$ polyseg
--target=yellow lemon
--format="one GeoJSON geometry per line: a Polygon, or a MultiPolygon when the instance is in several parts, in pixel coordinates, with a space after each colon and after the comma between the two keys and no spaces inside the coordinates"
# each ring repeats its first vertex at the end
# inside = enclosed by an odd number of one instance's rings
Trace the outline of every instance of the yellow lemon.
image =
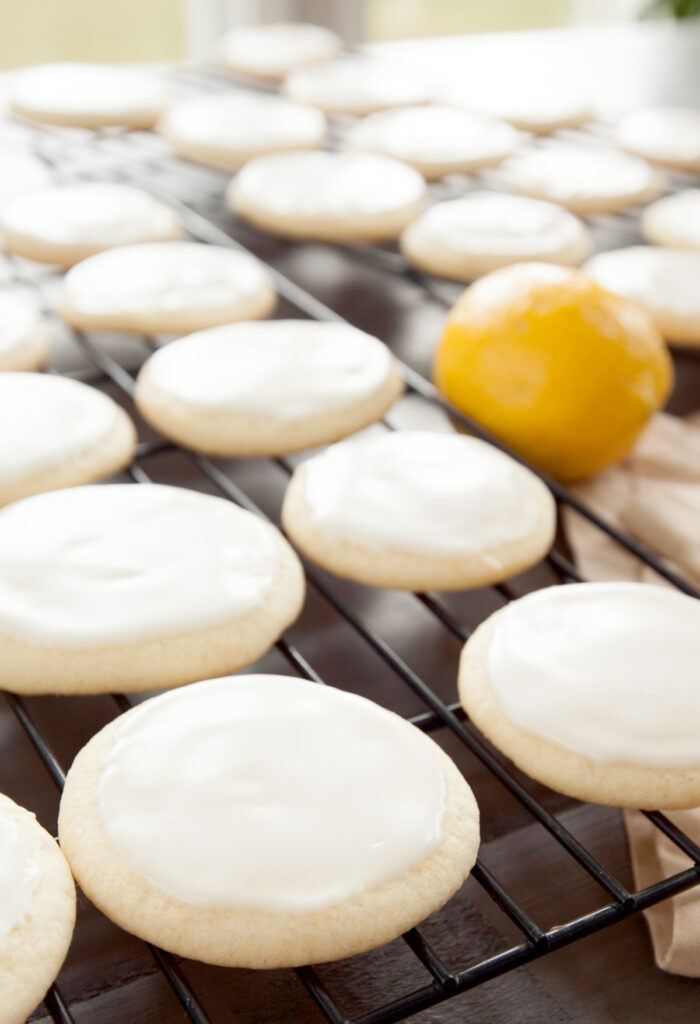
{"type": "Polygon", "coordinates": [[[564,482],[581,479],[623,458],[654,412],[662,406],[672,386],[673,372],[669,351],[646,312],[629,300],[609,294],[578,271],[547,264],[525,263],[498,270],[481,278],[464,292],[450,313],[435,356],[434,376],[437,387],[451,402],[537,466],[564,482]]]}

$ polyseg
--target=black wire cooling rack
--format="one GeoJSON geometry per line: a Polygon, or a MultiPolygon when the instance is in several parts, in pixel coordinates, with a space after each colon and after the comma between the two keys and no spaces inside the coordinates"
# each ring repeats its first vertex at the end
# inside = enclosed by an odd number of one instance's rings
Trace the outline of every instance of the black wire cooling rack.
{"type": "MultiPolygon", "coordinates": [[[[591,878],[599,895],[595,909],[545,929],[480,858],[471,874],[477,884],[508,918],[521,938],[508,947],[482,955],[465,944],[457,967],[440,954],[420,927],[402,936],[406,948],[427,973],[426,984],[401,986],[398,997],[349,1017],[315,967],[296,969],[297,978],[326,1019],[334,1024],[392,1024],[584,938],[700,882],[700,848],[658,811],[645,816],[693,862],[684,870],[640,891],[630,892],[531,791],[538,788],[521,777],[472,727],[459,706],[446,700],[433,680],[426,680],[385,638],[382,628],[357,608],[341,582],[306,564],[309,591],[352,632],[355,641],[381,662],[398,688],[408,688],[423,710],[409,717],[414,724],[442,741],[447,735],[470,752],[521,807],[528,820],[545,830],[569,862],[571,872],[582,870],[591,878]]],[[[161,141],[148,133],[70,131],[41,128],[30,129],[33,147],[60,180],[122,180],[150,189],[177,207],[189,236],[199,241],[244,249],[238,238],[251,236],[226,214],[222,198],[223,174],[183,163],[167,154],[161,141]]],[[[161,457],[176,456],[210,490],[255,513],[279,520],[267,501],[251,495],[251,471],[236,464],[191,453],[157,438],[141,442],[127,475],[136,483],[160,478],[158,467],[161,457]]],[[[73,330],[70,334],[85,366],[75,374],[95,386],[116,389],[129,407],[138,363],[118,358],[93,335],[73,330]]],[[[559,507],[570,507],[684,593],[700,598],[700,593],[636,541],[602,520],[564,487],[539,473],[552,490],[559,507]]],[[[178,999],[186,1019],[197,1024],[221,1024],[209,1015],[181,963],[171,955],[149,945],[150,955],[178,999]]],[[[458,289],[414,273],[395,250],[358,246],[349,250],[350,257],[392,274],[407,276],[434,299],[450,304],[458,289]]],[[[6,692],[5,699],[45,767],[48,780],[61,789],[65,772],[30,709],[31,701],[6,692]]],[[[339,314],[274,267],[270,269],[287,313],[317,320],[343,320],[339,314]]],[[[410,366],[403,364],[408,400],[441,410],[472,432],[504,448],[481,427],[444,402],[432,385],[410,366]]],[[[449,595],[415,594],[415,598],[436,624],[459,643],[471,634],[449,595]]],[[[215,70],[182,68],[171,76],[174,94],[234,88],[231,79],[215,70]]],[[[48,296],[56,276],[32,272],[23,260],[4,257],[8,283],[37,291],[41,304],[52,316],[48,296]]],[[[581,581],[561,542],[547,557],[538,585],[581,581]]],[[[296,674],[323,683],[322,673],[287,634],[275,647],[296,674]]],[[[55,1024],[77,1024],[58,981],[45,998],[45,1008],[55,1024]]],[[[599,220],[613,224],[617,241],[637,231],[634,215],[599,220]]],[[[263,460],[283,481],[292,470],[295,459],[255,460],[255,473],[261,473],[263,460]]],[[[495,605],[519,595],[510,582],[491,588],[495,605]]],[[[443,197],[465,186],[440,183],[432,187],[434,197],[443,197]]],[[[115,714],[128,709],[132,702],[122,695],[112,697],[115,714]]],[[[600,135],[596,131],[576,132],[575,138],[597,144],[600,135]]],[[[154,339],[143,338],[142,359],[158,345],[154,339]]],[[[480,175],[481,183],[498,184],[498,171],[480,175]]],[[[390,412],[384,426],[394,428],[390,412]]],[[[372,972],[372,954],[366,968],[372,972]]]]}

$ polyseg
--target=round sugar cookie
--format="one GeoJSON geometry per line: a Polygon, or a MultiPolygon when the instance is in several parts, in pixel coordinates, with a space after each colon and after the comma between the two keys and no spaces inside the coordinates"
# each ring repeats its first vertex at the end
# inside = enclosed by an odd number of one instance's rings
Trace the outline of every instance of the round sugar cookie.
{"type": "Polygon", "coordinates": [[[682,249],[700,250],[700,189],[687,189],[665,197],[650,205],[643,213],[641,223],[642,233],[647,241],[653,244],[682,249]]]}
{"type": "Polygon", "coordinates": [[[0,375],[0,506],[37,493],[88,483],[116,472],[133,461],[137,432],[127,414],[106,394],[71,378],[32,373],[6,373],[0,375]]]}
{"type": "Polygon", "coordinates": [[[681,171],[700,172],[700,110],[678,107],[650,107],[632,111],[619,120],[616,131],[617,140],[624,149],[652,161],[681,171]]]}
{"type": "Polygon", "coordinates": [[[0,1002],[3,1024],[23,1024],[42,999],[61,968],[72,938],[76,913],[75,886],[67,863],[55,840],[38,824],[34,814],[0,794],[0,1002]]]}
{"type": "Polygon", "coordinates": [[[0,293],[0,371],[34,370],[44,365],[48,357],[49,349],[49,336],[46,324],[38,308],[27,298],[2,289],[0,293]]]}
{"type": "Polygon", "coordinates": [[[660,172],[639,158],[619,151],[558,142],[552,145],[531,149],[516,155],[508,168],[508,184],[521,194],[558,203],[576,213],[585,214],[613,213],[630,206],[642,204],[658,196],[664,189],[664,180],[660,172]]]}
{"type": "Polygon", "coordinates": [[[373,586],[419,591],[466,589],[504,580],[537,562],[546,554],[553,540],[556,519],[554,502],[547,488],[534,474],[489,444],[473,437],[418,431],[402,431],[342,441],[298,466],[286,491],[281,521],[294,544],[307,556],[338,575],[373,586]]]}
{"type": "Polygon", "coordinates": [[[58,62],[35,65],[20,69],[12,74],[10,86],[10,107],[13,112],[37,121],[66,126],[97,128],[104,126],[121,126],[131,128],[149,128],[153,126],[165,105],[165,90],[157,75],[132,66],[71,62],[58,62]]]}
{"type": "Polygon", "coordinates": [[[586,583],[546,588],[514,601],[482,623],[464,647],[459,670],[459,697],[468,715],[493,744],[531,776],[558,791],[579,799],[615,806],[650,809],[692,808],[700,805],[700,692],[697,685],[697,667],[700,661],[700,601],[667,588],[641,583],[586,583]]]}
{"type": "Polygon", "coordinates": [[[689,250],[646,246],[633,246],[628,248],[601,253],[591,258],[583,268],[584,272],[606,290],[634,300],[647,310],[658,328],[667,340],[693,346],[700,345],[700,254],[689,250]]]}
{"type": "Polygon", "coordinates": [[[379,340],[346,324],[293,320],[226,325],[185,337],[159,349],[143,366],[136,383],[135,401],[143,417],[161,433],[188,448],[218,456],[282,454],[338,440],[380,418],[400,395],[404,385],[395,358],[379,340]]]}
{"type": "Polygon", "coordinates": [[[26,192],[46,186],[50,183],[51,179],[47,166],[40,160],[29,153],[21,151],[4,152],[0,164],[0,215],[3,215],[10,204],[26,192]]]}
{"type": "Polygon", "coordinates": [[[395,158],[411,165],[430,181],[452,173],[468,173],[497,164],[514,150],[519,140],[519,134],[513,127],[501,121],[455,107],[435,105],[424,105],[377,112],[352,125],[344,135],[343,144],[345,148],[378,153],[395,158]]]}
{"type": "Polygon", "coordinates": [[[179,488],[152,484],[92,485],[46,493],[15,502],[0,511],[0,651],[6,688],[21,693],[89,693],[141,691],[171,687],[245,666],[264,654],[300,611],[304,594],[303,574],[298,559],[275,527],[223,499],[179,488]]]}
{"type": "Polygon", "coordinates": [[[456,85],[452,84],[442,91],[441,97],[443,101],[479,111],[507,122],[519,129],[541,135],[568,128],[575,128],[590,121],[593,117],[589,101],[584,97],[553,85],[551,81],[540,83],[535,75],[528,80],[520,78],[515,88],[511,79],[507,77],[498,82],[492,79],[485,88],[483,82],[456,85]]]}
{"type": "Polygon", "coordinates": [[[80,751],[68,774],[59,815],[59,839],[83,892],[120,927],[177,954],[221,965],[257,968],[296,966],[351,956],[389,942],[442,906],[462,884],[475,862],[479,839],[479,813],[472,792],[455,765],[435,743],[409,723],[362,697],[291,676],[246,675],[206,681],[145,702],[105,727],[80,751]]]}
{"type": "Polygon", "coordinates": [[[588,230],[576,216],[554,204],[540,200],[498,193],[474,192],[463,198],[435,204],[418,217],[401,235],[400,244],[402,250],[413,266],[423,272],[460,281],[468,281],[480,275],[517,262],[542,261],[567,265],[579,265],[589,254],[593,245],[588,230]]]}
{"type": "Polygon", "coordinates": [[[178,156],[207,165],[232,170],[237,169],[251,159],[272,153],[303,149],[316,149],[324,142],[327,124],[324,115],[316,108],[274,96],[251,93],[235,93],[213,96],[194,96],[169,108],[157,126],[178,156]]]}
{"type": "Polygon", "coordinates": [[[4,250],[35,260],[66,266],[70,266],[100,251],[122,245],[142,242],[172,240],[182,236],[181,220],[173,209],[143,190],[120,184],[88,182],[65,185],[56,185],[23,193],[6,205],[0,218],[4,250]]]}
{"type": "Polygon", "coordinates": [[[317,151],[273,155],[250,161],[232,180],[227,193],[227,201],[231,210],[259,229],[288,238],[346,243],[366,241],[381,242],[394,240],[403,228],[419,214],[425,197],[425,179],[414,169],[388,157],[364,153],[339,153],[317,151]]]}
{"type": "Polygon", "coordinates": [[[281,22],[267,24],[242,26],[230,31],[220,42],[220,56],[223,63],[231,72],[267,81],[281,81],[288,72],[297,67],[335,57],[342,49],[342,40],[328,28],[307,23],[281,22]]]}
{"type": "Polygon", "coordinates": [[[385,109],[429,102],[432,97],[432,89],[417,70],[409,66],[372,58],[344,58],[292,70],[284,80],[284,90],[293,100],[314,105],[330,115],[346,115],[361,116],[385,109]]]}
{"type": "Polygon", "coordinates": [[[74,266],[65,276],[60,306],[61,315],[70,324],[79,328],[102,328],[149,333],[168,333],[183,334],[228,322],[266,317],[275,307],[276,295],[271,276],[263,264],[254,257],[225,247],[187,241],[173,241],[165,243],[154,242],[123,246],[99,253],[74,266]]]}

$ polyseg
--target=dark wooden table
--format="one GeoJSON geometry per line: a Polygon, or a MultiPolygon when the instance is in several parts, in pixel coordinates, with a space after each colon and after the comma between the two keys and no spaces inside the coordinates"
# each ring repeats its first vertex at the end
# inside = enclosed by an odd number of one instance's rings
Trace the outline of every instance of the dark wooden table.
{"type": "MultiPolygon", "coordinates": [[[[423,1022],[491,1024],[589,1023],[667,1024],[700,1020],[700,984],[663,974],[654,967],[644,921],[637,916],[416,1016],[423,1022]]],[[[595,31],[494,36],[442,43],[477,80],[488,73],[565,75],[591,84],[591,96],[600,102],[700,101],[700,32],[697,25],[673,32],[666,24],[595,31]]],[[[193,190],[201,189],[199,207],[269,262],[355,324],[379,336],[415,368],[426,374],[445,314],[445,305],[418,282],[399,276],[371,254],[316,245],[292,246],[256,235],[235,224],[205,192],[220,190],[221,180],[205,171],[182,172],[193,190]]],[[[574,918],[606,902],[605,895],[463,745],[445,729],[433,733],[463,769],[475,791],[483,816],[483,861],[544,929],[574,918]]],[[[185,1020],[184,1012],[143,944],[114,927],[81,898],[75,939],[59,983],[78,1024],[173,1024],[185,1020]]],[[[313,590],[290,638],[328,682],[366,695],[407,716],[426,710],[420,700],[313,590]]],[[[187,961],[182,969],[215,1024],[310,1024],[324,1020],[292,971],[257,972],[226,970],[187,961]]],[[[334,583],[337,590],[445,700],[454,702],[456,662],[460,646],[413,597],[334,583]]],[[[423,930],[451,967],[460,968],[521,941],[514,927],[472,879],[423,930]]],[[[357,1016],[429,980],[401,941],[374,953],[319,969],[347,1016],[357,1016]]],[[[51,832],[55,830],[58,793],[11,711],[0,699],[0,790],[32,809],[51,832]]],[[[624,885],[633,886],[621,817],[616,810],[578,804],[530,782],[529,789],[624,885]]],[[[116,713],[110,697],[28,699],[27,707],[64,768],[80,747],[116,713]]],[[[287,478],[280,468],[263,460],[219,464],[275,519],[287,478]]],[[[184,455],[166,451],[143,458],[141,466],[158,480],[213,491],[212,483],[184,455]]],[[[678,380],[670,408],[681,413],[700,406],[700,362],[695,354],[676,354],[678,380]]],[[[78,133],[71,157],[73,171],[96,175],[94,153],[103,154],[105,175],[123,143],[109,136],[95,141],[78,133]]],[[[471,628],[504,599],[490,589],[456,597],[450,603],[464,625],[471,628]]],[[[149,352],[144,340],[103,335],[98,346],[133,371],[149,352]]],[[[600,248],[636,240],[636,218],[598,218],[593,225],[600,248]]],[[[55,322],[54,366],[74,372],[91,363],[72,337],[55,322]]],[[[444,415],[412,397],[400,404],[393,417],[398,426],[419,423],[444,427],[444,415]]],[[[23,263],[6,261],[7,272],[25,278],[50,304],[57,284],[52,274],[36,273],[23,263]]],[[[151,151],[139,150],[144,181],[171,187],[155,142],[151,151]]],[[[554,580],[543,568],[513,581],[515,594],[554,580]]],[[[273,651],[252,668],[258,671],[290,671],[279,651],[273,651]]],[[[128,398],[110,383],[99,382],[133,413],[128,398]]],[[[425,43],[425,53],[439,54],[438,43],[425,43]]],[[[153,434],[139,422],[142,440],[153,440],[153,434]]],[[[50,131],[45,138],[49,153],[54,143],[50,131]]]]}

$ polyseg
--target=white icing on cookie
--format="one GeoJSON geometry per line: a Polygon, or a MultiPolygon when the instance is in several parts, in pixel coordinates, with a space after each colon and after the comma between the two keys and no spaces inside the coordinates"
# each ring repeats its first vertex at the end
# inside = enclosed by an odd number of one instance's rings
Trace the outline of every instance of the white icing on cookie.
{"type": "Polygon", "coordinates": [[[47,185],[51,181],[48,169],[44,163],[27,153],[20,151],[4,152],[0,164],[0,215],[4,216],[8,208],[19,196],[28,191],[47,185]]]}
{"type": "Polygon", "coordinates": [[[56,467],[97,447],[117,424],[118,409],[113,400],[98,390],[70,378],[33,373],[2,373],[0,377],[0,485],[4,486],[56,467]]]}
{"type": "Polygon", "coordinates": [[[354,216],[389,214],[422,200],[425,189],[423,178],[415,170],[391,158],[361,153],[335,153],[319,151],[272,155],[251,161],[240,171],[235,180],[235,194],[240,205],[248,204],[279,216],[350,219],[354,216]]]}
{"type": "Polygon", "coordinates": [[[327,28],[306,23],[273,23],[261,25],[242,26],[228,33],[221,42],[221,55],[223,60],[233,70],[245,74],[276,80],[280,79],[293,68],[316,61],[330,59],[342,49],[342,43],[338,36],[327,28]]]}
{"type": "Polygon", "coordinates": [[[291,320],[227,325],[190,335],[158,350],[147,363],[150,385],[175,399],[202,408],[232,410],[290,420],[347,407],[371,394],[383,384],[390,372],[392,361],[388,349],[375,338],[348,325],[291,320]]]}
{"type": "Polygon", "coordinates": [[[127,484],[86,486],[42,494],[13,503],[0,512],[0,632],[31,644],[78,648],[92,648],[169,636],[209,628],[243,615],[262,604],[280,572],[275,528],[223,499],[175,487],[127,484]]]}
{"type": "Polygon", "coordinates": [[[145,243],[114,248],[88,258],[71,269],[64,278],[64,302],[71,310],[90,315],[148,314],[205,311],[231,308],[272,287],[270,276],[264,265],[252,256],[222,247],[195,242],[176,241],[163,243],[145,243]]]}
{"type": "Polygon", "coordinates": [[[496,265],[501,265],[500,261],[545,260],[569,254],[583,259],[590,247],[588,232],[578,218],[555,204],[525,197],[485,192],[473,192],[464,198],[438,203],[424,212],[409,228],[416,246],[420,243],[449,251],[494,259],[496,265]]]}
{"type": "Polygon", "coordinates": [[[389,549],[441,556],[477,553],[529,536],[539,523],[541,501],[538,482],[529,471],[493,447],[476,438],[419,431],[400,431],[379,436],[372,435],[335,444],[303,465],[303,492],[311,523],[327,535],[374,549],[389,549]]]}
{"type": "Polygon", "coordinates": [[[486,660],[488,679],[503,710],[515,725],[601,763],[627,763],[665,767],[697,766],[700,762],[700,687],[697,680],[700,663],[700,601],[649,583],[599,583],[553,587],[525,596],[498,613],[486,660]]]}
{"type": "Polygon", "coordinates": [[[20,69],[12,74],[10,89],[11,104],[26,111],[46,115],[105,116],[108,120],[123,115],[127,117],[161,109],[165,102],[165,93],[161,82],[156,75],[134,67],[103,64],[60,62],[37,65],[20,69]]]}
{"type": "Polygon", "coordinates": [[[123,719],[113,746],[105,758],[98,794],[98,812],[106,839],[131,867],[171,898],[205,907],[258,909],[292,913],[321,910],[393,880],[418,867],[441,843],[445,780],[436,753],[421,734],[402,720],[362,697],[288,676],[234,676],[198,683],[148,701],[123,719]]]}
{"type": "Polygon", "coordinates": [[[634,246],[628,248],[600,253],[588,261],[583,268],[584,273],[605,289],[636,301],[643,306],[654,316],[669,315],[680,318],[687,317],[696,320],[700,319],[700,253],[685,250],[647,246],[634,246]]]}
{"type": "Polygon", "coordinates": [[[106,248],[158,237],[168,238],[178,233],[180,220],[171,208],[144,191],[121,184],[83,182],[75,184],[54,186],[25,193],[6,205],[2,215],[2,229],[27,237],[40,244],[71,246],[100,246],[106,248]]]}
{"type": "Polygon", "coordinates": [[[543,78],[537,75],[519,79],[516,86],[510,77],[501,75],[490,80],[487,85],[482,81],[472,81],[451,83],[440,93],[443,101],[460,105],[500,118],[523,130],[539,133],[547,133],[563,127],[579,125],[591,119],[590,104],[586,98],[571,92],[549,77],[543,78]]]}
{"type": "Polygon", "coordinates": [[[296,100],[317,106],[329,113],[363,114],[387,108],[426,102],[431,99],[431,88],[415,68],[393,62],[367,58],[351,58],[334,60],[291,71],[285,79],[284,88],[288,95],[296,100]]]}
{"type": "Polygon", "coordinates": [[[427,105],[376,112],[350,127],[344,138],[344,145],[349,148],[381,153],[409,163],[428,173],[433,166],[445,174],[452,170],[467,170],[498,162],[511,152],[518,143],[519,136],[517,131],[504,122],[454,107],[433,105],[427,105]]]}
{"type": "Polygon", "coordinates": [[[642,199],[661,189],[663,183],[659,173],[641,159],[618,151],[557,142],[556,145],[544,146],[516,155],[509,169],[509,180],[520,191],[556,202],[574,206],[603,201],[642,199]]]}
{"type": "Polygon", "coordinates": [[[689,170],[700,170],[700,110],[676,107],[650,107],[633,111],[621,118],[617,127],[617,139],[624,148],[651,160],[689,170]]]}
{"type": "Polygon", "coordinates": [[[0,289],[0,362],[25,345],[35,331],[39,330],[41,325],[41,315],[37,308],[26,298],[0,289]]]}
{"type": "Polygon", "coordinates": [[[326,129],[326,119],[320,111],[313,107],[300,104],[274,96],[250,93],[197,96],[184,100],[169,109],[161,122],[161,129],[175,145],[203,147],[225,162],[234,163],[237,157],[242,162],[256,156],[272,152],[315,147],[322,143],[326,129]]]}
{"type": "Polygon", "coordinates": [[[33,894],[42,876],[42,869],[26,848],[26,843],[20,829],[10,816],[0,811],[0,954],[3,952],[12,930],[21,924],[31,912],[33,894]]]}
{"type": "Polygon", "coordinates": [[[700,250],[700,189],[687,189],[665,197],[648,207],[642,215],[642,232],[647,240],[659,245],[700,250]]]}

